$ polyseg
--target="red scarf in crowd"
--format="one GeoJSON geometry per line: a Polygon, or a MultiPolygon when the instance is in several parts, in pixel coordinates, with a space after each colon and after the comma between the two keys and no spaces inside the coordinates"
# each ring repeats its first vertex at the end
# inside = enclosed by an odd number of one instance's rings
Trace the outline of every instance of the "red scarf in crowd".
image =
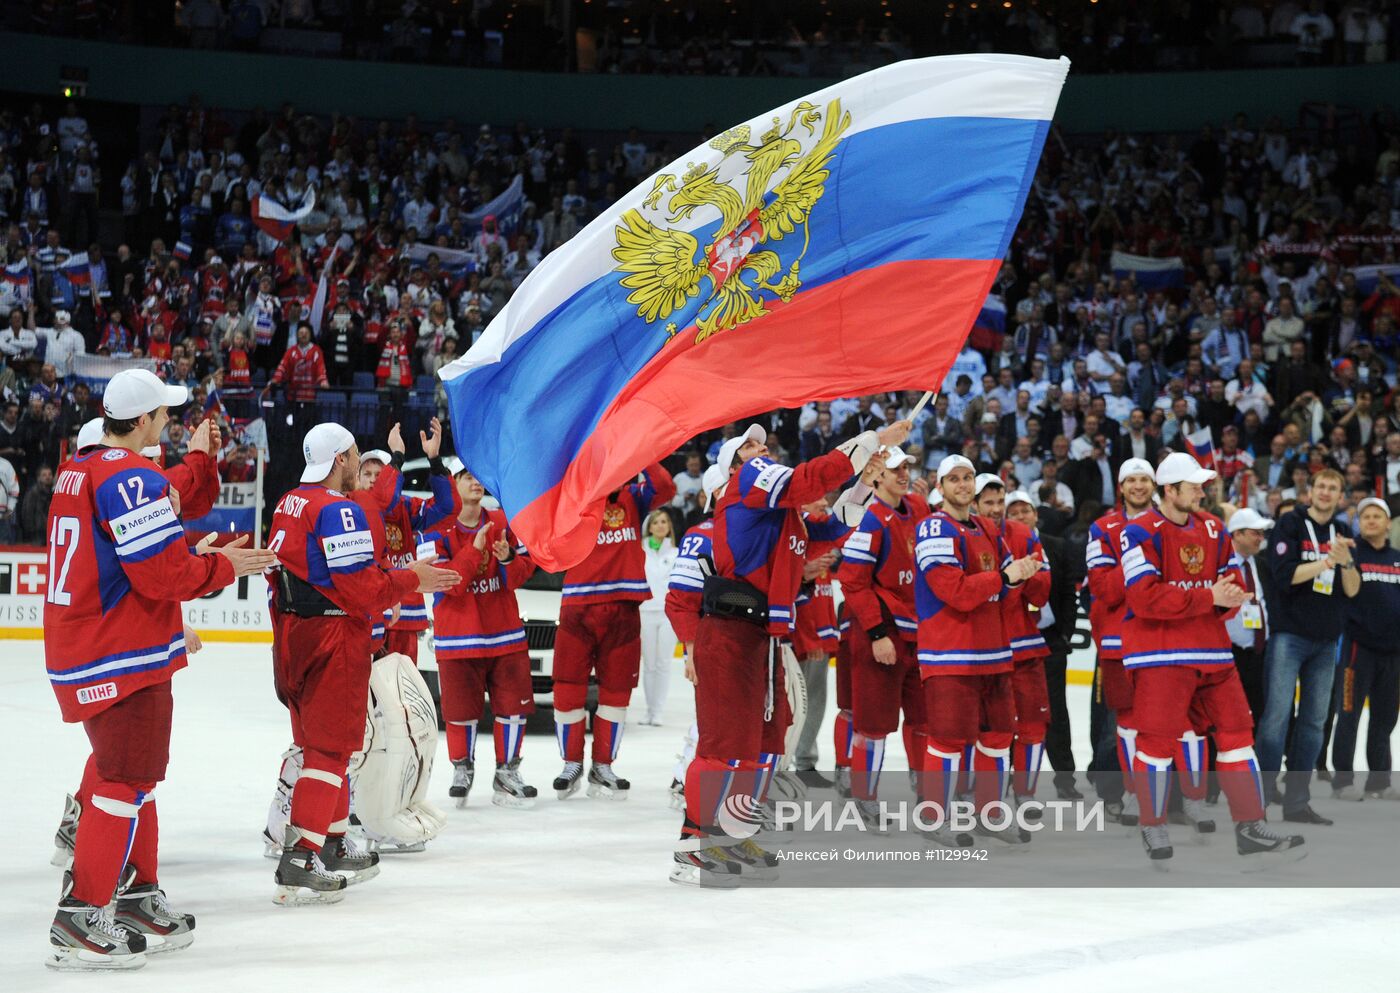
{"type": "Polygon", "coordinates": [[[381,355],[376,376],[381,385],[407,387],[412,385],[412,374],[409,363],[409,350],[406,342],[400,341],[396,345],[393,341],[386,343],[381,355]],[[391,381],[393,370],[392,365],[396,355],[398,362],[398,372],[396,381],[391,381]]]}

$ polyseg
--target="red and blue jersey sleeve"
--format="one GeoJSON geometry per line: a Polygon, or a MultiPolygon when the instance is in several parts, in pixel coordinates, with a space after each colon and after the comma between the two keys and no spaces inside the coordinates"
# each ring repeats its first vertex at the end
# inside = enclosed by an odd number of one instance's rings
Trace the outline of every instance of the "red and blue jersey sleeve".
{"type": "Polygon", "coordinates": [[[376,616],[401,601],[405,594],[413,592],[417,585],[417,577],[406,571],[388,571],[379,566],[372,533],[362,508],[348,498],[325,503],[317,512],[306,547],[308,582],[327,590],[332,600],[349,612],[376,616]]]}
{"type": "Polygon", "coordinates": [[[841,552],[842,557],[836,577],[840,582],[848,613],[853,616],[860,628],[868,633],[874,631],[879,636],[894,635],[892,631],[878,632],[885,625],[879,599],[874,590],[875,574],[883,555],[887,528],[873,511],[867,510],[859,524],[847,537],[841,552]]]}
{"type": "Polygon", "coordinates": [[[686,643],[693,643],[701,611],[701,604],[706,570],[713,572],[712,528],[698,526],[689,530],[683,537],[671,570],[665,602],[665,612],[679,640],[686,643]]]}
{"type": "Polygon", "coordinates": [[[794,469],[760,457],[748,461],[741,467],[736,481],[739,501],[743,506],[760,510],[799,508],[813,502],[849,479],[855,473],[849,457],[838,450],[803,463],[794,469]]]}
{"type": "MultiPolygon", "coordinates": [[[[917,530],[915,554],[921,582],[916,585],[916,602],[921,622],[926,616],[925,604],[933,614],[945,605],[961,612],[970,612],[1002,591],[1005,579],[998,570],[970,574],[967,565],[967,540],[961,529],[941,515],[934,515],[921,522],[917,530]]],[[[1003,549],[998,539],[999,556],[1003,549]]]]}
{"type": "Polygon", "coordinates": [[[660,463],[653,463],[644,470],[642,480],[629,485],[628,490],[637,507],[639,516],[645,516],[653,506],[663,505],[674,498],[677,491],[674,480],[660,463]]]}

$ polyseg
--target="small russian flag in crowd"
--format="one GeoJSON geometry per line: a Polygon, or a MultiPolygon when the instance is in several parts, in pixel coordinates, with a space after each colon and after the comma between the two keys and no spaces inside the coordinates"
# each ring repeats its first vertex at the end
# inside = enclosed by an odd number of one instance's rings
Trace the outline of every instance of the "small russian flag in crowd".
{"type": "Polygon", "coordinates": [[[57,271],[61,274],[74,286],[86,286],[91,284],[91,271],[86,253],[80,253],[72,256],[58,267],[57,271]]]}
{"type": "Polygon", "coordinates": [[[289,208],[263,193],[254,198],[251,209],[251,218],[258,228],[277,241],[284,241],[290,236],[294,226],[307,217],[315,206],[315,187],[308,186],[300,204],[293,208],[289,208]]]}
{"type": "Polygon", "coordinates": [[[1139,288],[1148,291],[1171,289],[1185,286],[1185,265],[1180,257],[1155,258],[1114,251],[1109,262],[1116,278],[1124,279],[1131,275],[1139,288]]]}
{"type": "Polygon", "coordinates": [[[182,262],[189,262],[193,251],[191,244],[181,241],[177,241],[171,253],[173,258],[182,262]]]}
{"type": "Polygon", "coordinates": [[[9,284],[22,287],[30,285],[31,279],[31,271],[27,257],[3,267],[3,281],[9,284]]]}
{"type": "Polygon", "coordinates": [[[1215,454],[1212,437],[1209,428],[1201,428],[1196,431],[1182,436],[1187,452],[1202,466],[1206,468],[1215,468],[1215,454]]]}
{"type": "Polygon", "coordinates": [[[1070,62],[1003,55],[965,55],[905,61],[855,77],[743,122],[691,150],[634,189],[540,263],[465,356],[442,370],[459,456],[503,505],[517,534],[543,568],[557,571],[580,562],[595,545],[605,496],[653,461],[704,431],[777,407],[896,389],[926,389],[941,383],[988,298],[1032,182],[1070,62]]]}
{"type": "Polygon", "coordinates": [[[997,351],[1001,348],[1005,332],[1007,312],[1004,301],[996,293],[989,293],[975,322],[968,342],[976,349],[997,351]]]}

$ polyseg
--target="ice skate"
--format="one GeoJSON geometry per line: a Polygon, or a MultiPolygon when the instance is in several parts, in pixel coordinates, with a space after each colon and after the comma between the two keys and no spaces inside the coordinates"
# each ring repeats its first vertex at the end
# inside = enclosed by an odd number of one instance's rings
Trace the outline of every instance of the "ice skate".
{"type": "Polygon", "coordinates": [[[867,832],[880,836],[885,836],[890,833],[885,825],[883,813],[880,803],[875,800],[857,800],[855,803],[858,814],[867,832]]]}
{"type": "Polygon", "coordinates": [[[118,924],[110,907],[98,907],[73,899],[71,895],[73,881],[71,871],[64,873],[63,893],[50,930],[50,949],[44,964],[50,969],[67,971],[87,971],[137,969],[146,965],[146,940],[145,935],[118,924]]]}
{"type": "Polygon", "coordinates": [[[752,839],[746,839],[738,844],[725,848],[724,853],[727,858],[739,863],[740,867],[739,877],[741,881],[768,882],[776,881],[779,876],[779,860],[778,856],[762,848],[752,839]]]}
{"type": "Polygon", "coordinates": [[[1275,833],[1263,819],[1235,824],[1237,850],[1246,863],[1244,871],[1248,872],[1264,870],[1280,864],[1299,861],[1307,855],[1302,836],[1275,833]]]}
{"type": "Polygon", "coordinates": [[[995,842],[1009,851],[1025,850],[1031,839],[1030,833],[1016,825],[1014,814],[1006,819],[1006,823],[998,827],[986,825],[980,815],[972,833],[975,839],[995,842]]]}
{"type": "Polygon", "coordinates": [[[834,789],[837,796],[843,799],[850,799],[852,795],[850,783],[850,771],[849,767],[840,767],[836,769],[836,777],[834,785],[834,789]]]}
{"type": "Polygon", "coordinates": [[[373,878],[379,874],[379,856],[376,852],[362,851],[352,845],[348,838],[330,836],[320,852],[321,861],[326,870],[344,878],[347,886],[352,886],[373,878]]]}
{"type": "Polygon", "coordinates": [[[571,796],[581,788],[583,779],[583,770],[582,763],[576,762],[566,762],[563,769],[553,782],[553,787],[559,800],[564,800],[571,796]]]}
{"type": "Polygon", "coordinates": [[[587,796],[595,798],[604,798],[618,800],[624,800],[628,798],[630,787],[629,781],[616,775],[610,764],[595,763],[591,765],[588,775],[588,783],[587,796]]]}
{"type": "Polygon", "coordinates": [[[1367,790],[1365,794],[1367,799],[1378,800],[1400,801],[1400,791],[1393,787],[1387,787],[1382,790],[1367,790]]]}
{"type": "Polygon", "coordinates": [[[449,791],[449,797],[455,801],[456,808],[460,809],[466,806],[468,796],[474,781],[474,764],[468,759],[452,761],[453,771],[452,781],[449,791]]]}
{"type": "Polygon", "coordinates": [[[1139,805],[1137,795],[1131,791],[1124,794],[1119,823],[1126,827],[1136,827],[1139,823],[1139,805]]]}
{"type": "Polygon", "coordinates": [[[1144,826],[1141,830],[1141,835],[1144,847],[1154,867],[1166,872],[1168,862],[1172,859],[1174,853],[1166,826],[1162,825],[1144,826]]]}
{"type": "Polygon", "coordinates": [[[283,906],[295,906],[338,903],[343,899],[347,881],[344,877],[328,870],[317,853],[296,845],[300,835],[296,828],[289,826],[286,831],[286,841],[275,875],[277,886],[273,898],[274,905],[283,906]]]}
{"type": "Polygon", "coordinates": [[[1034,795],[1027,795],[1013,794],[1011,803],[1018,819],[1023,819],[1029,823],[1038,823],[1042,820],[1044,810],[1043,805],[1035,801],[1034,795]]]}
{"type": "Polygon", "coordinates": [[[534,807],[538,792],[536,788],[525,783],[519,772],[521,758],[517,757],[505,766],[496,769],[493,781],[493,792],[492,803],[498,806],[517,809],[529,809],[534,807]]]}
{"type": "Polygon", "coordinates": [[[1109,823],[1122,824],[1123,803],[1120,801],[1104,801],[1105,818],[1109,823]]]}
{"type": "Polygon", "coordinates": [[[1203,843],[1207,840],[1204,836],[1216,833],[1216,823],[1213,815],[1206,808],[1205,802],[1201,800],[1182,797],[1182,811],[1187,821],[1193,829],[1197,841],[1203,843]]]}
{"type": "Polygon", "coordinates": [[[64,868],[71,866],[78,824],[81,814],[82,806],[70,793],[65,799],[64,809],[59,826],[55,835],[55,850],[51,860],[52,865],[64,868]]]}
{"type": "Polygon", "coordinates": [[[194,941],[195,915],[179,912],[170,906],[163,891],[154,883],[118,892],[115,904],[115,920],[117,925],[145,936],[147,954],[155,955],[188,947],[194,941]]]}
{"type": "Polygon", "coordinates": [[[673,778],[672,782],[669,788],[670,802],[671,809],[679,811],[684,811],[685,807],[685,799],[684,784],[682,780],[673,778]]]}
{"type": "Polygon", "coordinates": [[[682,841],[682,846],[675,851],[669,877],[672,882],[706,888],[734,888],[739,885],[741,869],[740,863],[730,858],[724,850],[716,847],[692,848],[700,840],[682,841]]]}
{"type": "Polygon", "coordinates": [[[1354,784],[1349,784],[1340,788],[1334,788],[1331,793],[1332,799],[1339,801],[1352,802],[1361,802],[1368,798],[1367,793],[1361,788],[1354,784]]]}

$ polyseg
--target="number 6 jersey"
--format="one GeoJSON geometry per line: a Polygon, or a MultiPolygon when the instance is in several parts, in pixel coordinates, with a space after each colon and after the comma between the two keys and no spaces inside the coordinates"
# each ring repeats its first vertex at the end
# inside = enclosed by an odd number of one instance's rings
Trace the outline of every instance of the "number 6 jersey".
{"type": "Polygon", "coordinates": [[[194,555],[186,543],[183,527],[168,497],[168,480],[153,462],[126,449],[98,447],[88,449],[59,468],[48,520],[48,581],[44,617],[46,665],[65,721],[83,721],[146,686],[165,681],[186,664],[181,601],[195,599],[234,582],[233,565],[222,554],[194,555]]]}

